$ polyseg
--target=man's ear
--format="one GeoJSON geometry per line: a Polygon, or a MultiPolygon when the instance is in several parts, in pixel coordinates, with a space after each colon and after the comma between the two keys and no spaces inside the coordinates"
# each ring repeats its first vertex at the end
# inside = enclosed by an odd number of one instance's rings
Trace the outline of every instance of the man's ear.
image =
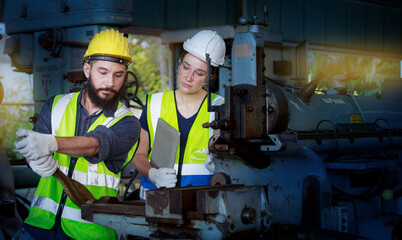
{"type": "Polygon", "coordinates": [[[89,63],[84,63],[83,66],[83,70],[86,77],[88,79],[90,74],[91,66],[89,63]]]}

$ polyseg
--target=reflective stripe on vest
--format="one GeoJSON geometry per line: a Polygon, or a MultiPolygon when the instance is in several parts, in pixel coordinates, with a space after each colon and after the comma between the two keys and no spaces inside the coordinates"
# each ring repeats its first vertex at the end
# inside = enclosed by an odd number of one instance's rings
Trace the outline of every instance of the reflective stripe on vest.
{"type": "MultiPolygon", "coordinates": [[[[213,130],[201,128],[203,123],[215,120],[215,112],[208,113],[207,108],[207,98],[205,98],[190,130],[184,153],[182,169],[182,179],[188,179],[187,183],[197,187],[201,181],[204,185],[209,184],[209,180],[212,173],[205,166],[206,154],[205,156],[204,149],[208,147],[209,138],[213,135],[213,130]],[[194,177],[194,181],[190,180],[194,177]]],[[[173,90],[169,92],[153,94],[147,98],[147,121],[149,132],[151,150],[148,158],[151,156],[154,137],[156,127],[159,116],[177,130],[179,129],[178,125],[177,108],[173,90]]],[[[143,177],[140,190],[140,198],[145,199],[146,190],[156,187],[148,180],[143,177]]],[[[221,96],[212,93],[212,105],[221,105],[224,100],[221,96]]],[[[177,151],[175,165],[176,172],[178,172],[178,166],[180,149],[177,151]]]]}
{"type": "Polygon", "coordinates": [[[74,95],[74,93],[70,93],[61,97],[57,102],[52,108],[51,121],[52,131],[52,135],[57,136],[57,130],[60,124],[66,108],[69,102],[70,102],[74,95]]]}
{"type": "MultiPolygon", "coordinates": [[[[119,178],[105,174],[98,174],[97,171],[97,164],[89,164],[88,169],[88,173],[83,172],[75,170],[73,172],[72,179],[73,179],[84,185],[89,185],[103,187],[109,187],[114,189],[118,191],[120,183],[120,178],[119,178]],[[100,175],[102,175],[100,178],[96,176],[100,175]]],[[[67,175],[68,173],[68,169],[67,167],[59,166],[59,168],[63,173],[67,175]]]]}
{"type": "MultiPolygon", "coordinates": [[[[33,198],[32,203],[33,206],[37,207],[50,212],[55,215],[57,214],[57,211],[59,207],[59,204],[53,200],[49,198],[35,195],[33,198]]],[[[69,219],[75,221],[76,221],[93,224],[94,223],[85,220],[81,218],[81,210],[79,209],[73,208],[66,206],[65,206],[61,217],[65,219],[69,219]]]]}
{"type": "MultiPolygon", "coordinates": [[[[60,183],[53,176],[48,178],[41,178],[35,193],[35,200],[32,204],[30,210],[29,215],[25,222],[30,225],[44,229],[49,229],[54,225],[57,212],[63,189],[60,183]]],[[[120,173],[116,174],[108,170],[103,161],[97,164],[91,164],[82,157],[78,157],[73,173],[72,178],[82,184],[98,199],[102,196],[116,196],[119,188],[120,180],[120,173]]],[[[116,231],[91,222],[86,221],[81,218],[81,210],[67,197],[61,217],[61,225],[65,233],[71,237],[77,239],[117,239],[116,231]]],[[[79,93],[72,93],[74,94],[59,95],[55,97],[52,109],[52,133],[56,133],[59,136],[74,136],[76,123],[78,98],[79,93]]],[[[125,106],[119,103],[118,109],[115,113],[113,117],[106,118],[102,113],[89,128],[88,132],[93,130],[99,125],[110,127],[121,119],[126,116],[132,116],[131,111],[125,106]]],[[[60,170],[67,174],[69,170],[70,157],[64,154],[54,153],[55,158],[59,160],[59,166],[60,170]]],[[[134,146],[129,153],[124,165],[130,161],[134,152],[134,146]]]]}

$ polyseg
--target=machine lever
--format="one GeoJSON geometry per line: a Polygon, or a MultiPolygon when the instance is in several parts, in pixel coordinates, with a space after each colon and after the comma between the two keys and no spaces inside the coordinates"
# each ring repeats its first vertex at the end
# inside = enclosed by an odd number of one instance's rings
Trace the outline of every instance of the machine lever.
{"type": "Polygon", "coordinates": [[[280,140],[276,135],[269,134],[268,136],[272,141],[275,144],[271,145],[261,145],[260,147],[261,151],[266,152],[270,151],[270,152],[274,151],[278,151],[282,149],[283,148],[283,144],[280,140]]]}
{"type": "Polygon", "coordinates": [[[68,197],[71,199],[74,204],[81,208],[82,203],[83,204],[90,204],[94,202],[96,200],[92,194],[87,188],[77,181],[73,179],[69,178],[68,178],[58,167],[56,171],[53,175],[61,184],[68,197]]]}

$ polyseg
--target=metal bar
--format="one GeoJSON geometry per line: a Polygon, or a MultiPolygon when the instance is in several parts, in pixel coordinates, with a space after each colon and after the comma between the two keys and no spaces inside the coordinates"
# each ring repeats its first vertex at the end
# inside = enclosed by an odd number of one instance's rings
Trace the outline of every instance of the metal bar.
{"type": "MultiPolygon", "coordinates": [[[[343,133],[336,133],[336,138],[352,138],[381,137],[402,136],[402,131],[399,129],[394,129],[390,130],[383,130],[380,132],[365,132],[343,133]]],[[[298,140],[317,139],[333,139],[335,135],[333,134],[335,133],[300,133],[300,132],[296,134],[298,140]]]]}
{"type": "Polygon", "coordinates": [[[85,46],[85,48],[88,47],[89,43],[85,42],[70,41],[64,40],[60,40],[56,42],[59,44],[71,46],[82,47],[84,48],[85,46]]]}
{"type": "Polygon", "coordinates": [[[91,204],[82,204],[81,207],[82,214],[82,218],[86,220],[91,221],[93,220],[93,215],[96,214],[100,213],[116,215],[135,216],[145,216],[145,202],[143,201],[136,201],[138,202],[133,202],[129,204],[124,202],[123,202],[119,204],[97,203],[91,204]]]}
{"type": "Polygon", "coordinates": [[[208,53],[206,54],[207,72],[207,110],[208,112],[215,111],[215,109],[212,105],[211,107],[211,92],[210,88],[211,74],[211,58],[210,58],[208,53]]]}

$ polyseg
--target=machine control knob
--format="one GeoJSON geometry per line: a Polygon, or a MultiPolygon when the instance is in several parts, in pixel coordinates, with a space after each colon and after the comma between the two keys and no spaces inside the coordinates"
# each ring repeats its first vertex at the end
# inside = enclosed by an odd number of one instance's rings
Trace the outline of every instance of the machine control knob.
{"type": "Polygon", "coordinates": [[[242,98],[247,95],[249,94],[248,90],[243,88],[237,88],[236,90],[235,88],[234,95],[235,96],[241,98],[242,98]]]}
{"type": "Polygon", "coordinates": [[[257,218],[257,214],[255,209],[253,208],[247,207],[243,209],[241,213],[241,220],[243,224],[251,224],[255,222],[257,218]]]}
{"type": "Polygon", "coordinates": [[[203,124],[202,125],[203,128],[211,128],[215,130],[220,129],[226,131],[232,129],[233,129],[235,124],[231,121],[227,120],[221,120],[217,121],[215,120],[211,122],[212,123],[207,122],[203,124]]]}
{"type": "Polygon", "coordinates": [[[242,16],[239,18],[239,22],[241,25],[245,25],[249,23],[249,20],[246,18],[248,17],[242,16]]]}
{"type": "Polygon", "coordinates": [[[223,185],[231,184],[231,180],[229,176],[227,174],[220,172],[216,173],[211,177],[210,183],[212,186],[223,185]]]}

